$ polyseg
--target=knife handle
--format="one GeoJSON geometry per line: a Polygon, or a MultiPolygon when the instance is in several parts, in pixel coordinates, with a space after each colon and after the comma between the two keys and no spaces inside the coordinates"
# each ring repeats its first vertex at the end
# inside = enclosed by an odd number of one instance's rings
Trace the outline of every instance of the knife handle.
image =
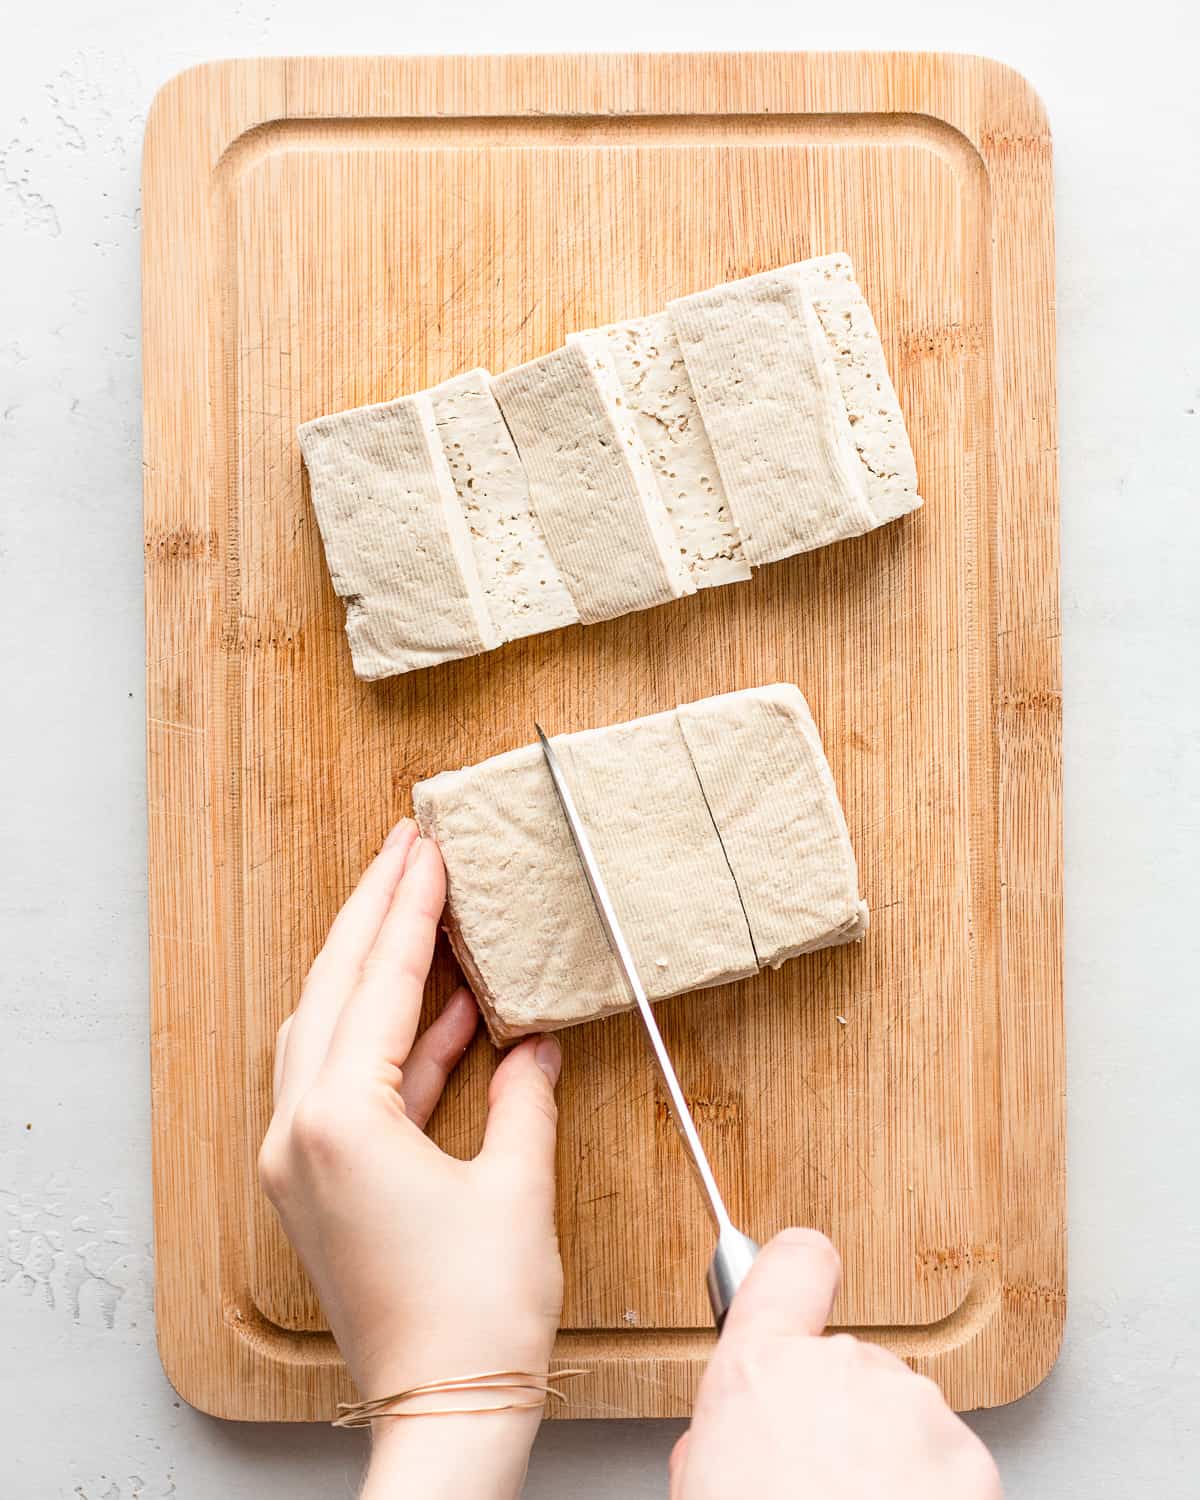
{"type": "Polygon", "coordinates": [[[730,1225],[721,1230],[715,1250],[707,1272],[707,1289],[718,1336],[722,1330],[728,1309],[759,1251],[759,1246],[745,1234],[730,1225]]]}

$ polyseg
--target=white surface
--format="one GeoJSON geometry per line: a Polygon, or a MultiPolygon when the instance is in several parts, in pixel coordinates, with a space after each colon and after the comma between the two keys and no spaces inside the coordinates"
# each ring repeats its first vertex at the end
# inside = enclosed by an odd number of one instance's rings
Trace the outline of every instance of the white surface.
{"type": "MultiPolygon", "coordinates": [[[[1023,0],[993,6],[861,0],[851,9],[684,0],[608,0],[590,21],[584,7],[547,3],[407,5],[355,0],[212,0],[204,6],[61,0],[7,9],[0,73],[0,571],[4,712],[0,887],[5,988],[0,1094],[0,1493],[8,1500],[322,1500],[352,1494],[361,1449],[354,1437],[316,1428],[243,1427],[210,1421],[181,1406],[161,1375],[152,1336],[148,1135],[137,181],[142,123],[154,89],[182,66],[217,55],[301,52],[896,46],[987,52],[1021,67],[1046,99],[1056,136],[1066,689],[1071,1302],[1065,1353],[1050,1381],[1023,1403],[974,1419],[997,1453],[1011,1497],[1099,1500],[1138,1492],[1167,1500],[1193,1495],[1200,1462],[1200,1355],[1198,1178],[1200,1007],[1196,1006],[1200,711],[1197,706],[1200,378],[1196,276],[1200,114],[1196,12],[1189,0],[1146,0],[1133,7],[1023,0]]],[[[529,1497],[663,1496],[665,1457],[677,1424],[554,1424],[537,1444],[529,1497]]]]}

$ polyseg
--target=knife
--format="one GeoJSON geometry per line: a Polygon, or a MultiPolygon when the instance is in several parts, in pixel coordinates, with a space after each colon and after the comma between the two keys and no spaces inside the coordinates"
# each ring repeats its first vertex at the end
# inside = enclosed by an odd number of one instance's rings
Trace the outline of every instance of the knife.
{"type": "Polygon", "coordinates": [[[668,1098],[670,1108],[717,1233],[717,1242],[707,1273],[707,1288],[716,1329],[720,1332],[730,1305],[758,1252],[758,1245],[732,1223],[673,1065],[618,920],[604,880],[556,754],[540,725],[535,725],[547,765],[604,931],[637,1009],[668,1098]]]}

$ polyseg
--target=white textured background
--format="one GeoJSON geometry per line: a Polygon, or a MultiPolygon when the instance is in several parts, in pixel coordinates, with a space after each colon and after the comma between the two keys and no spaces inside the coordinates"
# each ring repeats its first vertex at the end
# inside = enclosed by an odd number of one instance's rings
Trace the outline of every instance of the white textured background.
{"type": "MultiPolygon", "coordinates": [[[[606,0],[598,6],[468,0],[416,5],[366,0],[210,0],[205,4],[28,0],[5,17],[0,65],[0,610],[3,638],[0,908],[4,1002],[0,1071],[0,1500],[323,1500],[353,1494],[362,1450],[356,1438],[323,1430],[214,1423],[180,1404],[161,1374],[154,1347],[149,1176],[138,266],[140,141],[149,99],[168,76],[197,60],[248,53],[898,47],[986,52],[1024,70],[1046,99],[1056,140],[1064,569],[1071,1259],[1070,1318],[1064,1354],[1049,1382],[1021,1404],[973,1419],[998,1454],[1011,1498],[1193,1497],[1200,1471],[1200,1139],[1197,826],[1200,821],[1200,306],[1198,21],[1192,0],[1003,0],[863,0],[828,8],[706,0],[606,0]]],[[[531,1498],[664,1495],[664,1460],[678,1424],[559,1424],[543,1430],[527,1490],[531,1498]]]]}

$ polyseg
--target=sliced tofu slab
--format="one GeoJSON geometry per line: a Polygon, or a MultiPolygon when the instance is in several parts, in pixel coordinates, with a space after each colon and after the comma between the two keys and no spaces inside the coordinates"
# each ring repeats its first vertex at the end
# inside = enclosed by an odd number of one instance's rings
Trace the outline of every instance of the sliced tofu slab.
{"type": "Polygon", "coordinates": [[[831,349],[855,447],[866,470],[866,485],[871,508],[879,525],[920,507],[915,460],[874,317],[856,280],[851,258],[840,252],[797,263],[787,269],[796,273],[812,303],[831,349]]]}
{"type": "Polygon", "coordinates": [[[378,678],[489,649],[513,638],[648,608],[701,588],[746,579],[751,567],[859,534],[920,506],[913,455],[876,326],[847,256],[836,252],[676,300],[666,311],[568,337],[567,346],[495,378],[478,369],[417,396],[320,419],[300,429],[331,573],[347,605],[347,629],[358,675],[378,678]]]}
{"type": "MultiPolygon", "coordinates": [[[[504,1043],[528,1032],[559,1028],[629,1008],[630,1001],[599,921],[539,747],[527,746],[460,771],[444,773],[413,788],[414,811],[422,831],[438,839],[448,873],[448,932],[497,1043],[504,1043]]],[[[757,962],[742,905],[674,711],[602,729],[561,736],[554,743],[603,868],[640,976],[651,999],[731,981],[757,971],[757,962]]]]}
{"type": "Polygon", "coordinates": [[[787,269],[760,274],[671,302],[668,307],[748,562],[756,566],[871,530],[877,523],[868,501],[863,466],[855,449],[830,347],[798,274],[787,269]]]}
{"type": "Polygon", "coordinates": [[[668,516],[696,588],[704,588],[749,579],[751,575],[687,371],[686,364],[669,315],[665,312],[616,324],[575,336],[587,346],[606,346],[627,407],[648,454],[668,516]]]}
{"type": "Polygon", "coordinates": [[[661,604],[695,589],[680,555],[646,452],[620,395],[619,384],[607,361],[575,342],[493,378],[493,389],[527,475],[531,502],[552,556],[583,622],[590,623],[661,604]]]}
{"type": "Polygon", "coordinates": [[[506,641],[578,622],[579,615],[552,558],[530,503],[528,481],[491,388],[489,372],[477,369],[433,388],[429,393],[437,429],[468,529],[491,621],[499,637],[506,641]]]}
{"type": "Polygon", "coordinates": [[[774,968],[798,954],[860,938],[869,922],[866,904],[859,897],[856,865],[843,812],[815,723],[800,691],[789,683],[718,696],[680,707],[677,715],[738,887],[760,964],[774,968]]]}
{"type": "MultiPolygon", "coordinates": [[[[867,907],[858,897],[855,864],[833,781],[804,699],[795,687],[780,685],[713,698],[628,723],[556,738],[554,743],[605,876],[641,978],[651,999],[731,981],[799,953],[855,939],[866,929],[867,907]]],[[[604,936],[539,746],[527,746],[459,771],[443,773],[413,787],[413,805],[421,831],[439,841],[448,874],[447,931],[498,1045],[533,1031],[562,1028],[628,1008],[630,1001],[604,936]]]]}
{"type": "Polygon", "coordinates": [[[469,536],[425,393],[318,418],[297,429],[334,590],[346,601],[346,627],[357,675],[370,680],[490,650],[501,641],[490,620],[469,536]]]}

